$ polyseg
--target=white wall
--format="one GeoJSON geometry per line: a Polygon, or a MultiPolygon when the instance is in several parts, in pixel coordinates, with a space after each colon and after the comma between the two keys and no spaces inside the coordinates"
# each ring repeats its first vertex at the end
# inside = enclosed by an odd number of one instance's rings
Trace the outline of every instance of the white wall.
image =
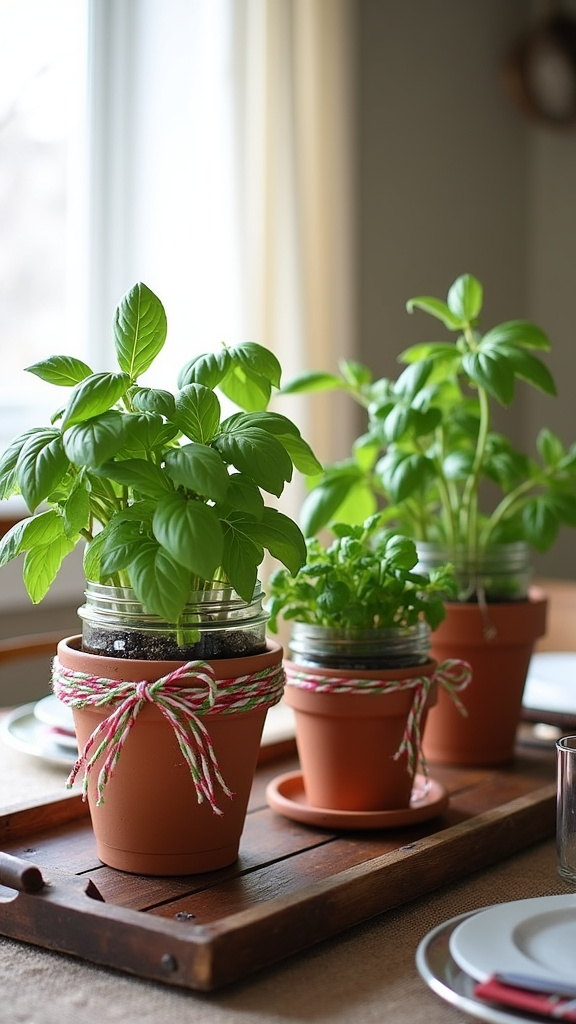
{"type": "MultiPolygon", "coordinates": [[[[536,127],[515,110],[502,87],[502,63],[509,44],[545,10],[524,0],[361,0],[358,5],[358,274],[358,354],[379,375],[397,375],[396,354],[416,340],[435,340],[431,319],[405,313],[405,301],[416,294],[444,295],[457,274],[470,271],[482,280],[485,290],[484,326],[518,317],[534,318],[552,337],[553,350],[548,360],[561,394],[557,401],[520,388],[513,413],[502,413],[498,423],[530,452],[538,427],[545,425],[557,430],[566,444],[576,438],[573,394],[576,370],[576,129],[561,132],[536,127]]],[[[536,570],[561,577],[576,577],[573,531],[566,530],[550,554],[536,558],[536,570]]]]}
{"type": "MultiPolygon", "coordinates": [[[[576,441],[575,391],[576,387],[576,130],[561,134],[532,128],[530,135],[530,154],[528,308],[529,316],[544,326],[552,339],[553,347],[548,361],[558,388],[558,399],[550,399],[533,392],[525,396],[524,423],[525,433],[530,439],[539,427],[545,425],[556,431],[565,443],[576,441]]],[[[552,576],[576,578],[576,535],[572,529],[565,528],[550,553],[536,562],[552,576]]]]}

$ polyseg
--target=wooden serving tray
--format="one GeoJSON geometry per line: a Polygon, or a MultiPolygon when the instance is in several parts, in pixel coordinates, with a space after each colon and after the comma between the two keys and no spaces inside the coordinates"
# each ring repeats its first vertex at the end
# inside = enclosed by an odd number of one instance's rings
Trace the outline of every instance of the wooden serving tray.
{"type": "Polygon", "coordinates": [[[554,762],[550,751],[522,749],[512,767],[498,770],[431,767],[431,776],[450,792],[450,805],[441,817],[423,824],[386,831],[340,832],[297,824],[267,807],[264,790],[269,779],[299,766],[285,744],[259,764],[237,864],[212,874],[173,878],[157,878],[127,875],[104,866],[97,860],[87,808],[77,795],[11,812],[0,817],[0,934],[160,982],[192,989],[215,990],[380,913],[480,869],[553,834],[555,826],[554,762]]]}

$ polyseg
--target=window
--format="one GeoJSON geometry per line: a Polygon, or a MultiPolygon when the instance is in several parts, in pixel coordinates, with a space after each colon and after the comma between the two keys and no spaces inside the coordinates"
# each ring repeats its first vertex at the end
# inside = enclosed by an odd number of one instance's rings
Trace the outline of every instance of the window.
{"type": "Polygon", "coordinates": [[[25,0],[0,0],[0,341],[3,371],[0,377],[0,449],[22,429],[47,421],[64,394],[23,371],[24,367],[55,352],[75,353],[96,370],[109,369],[113,358],[112,316],[120,296],[141,279],[164,301],[169,319],[169,340],[155,370],[173,387],[176,371],[193,353],[244,340],[239,275],[234,106],[234,0],[25,0]]]}
{"type": "Polygon", "coordinates": [[[175,372],[192,354],[212,349],[224,340],[233,343],[241,340],[241,293],[239,278],[235,137],[234,0],[92,0],[90,31],[91,68],[90,249],[89,296],[90,366],[100,357],[108,368],[112,348],[110,322],[118,298],[137,281],[142,280],[164,301],[170,329],[166,347],[154,370],[165,377],[156,383],[174,386],[175,372]]]}
{"type": "MultiPolygon", "coordinates": [[[[62,392],[23,372],[23,367],[56,351],[78,354],[96,371],[110,368],[113,359],[112,316],[121,294],[141,279],[161,297],[168,315],[169,341],[154,369],[154,384],[174,386],[175,372],[190,356],[227,342],[256,341],[277,351],[288,379],[305,366],[330,368],[354,348],[351,106],[352,0],[323,4],[266,3],[259,0],[0,0],[0,449],[19,431],[46,421],[62,401],[62,392]]],[[[297,420],[322,459],[346,450],[347,410],[332,418],[322,411],[332,406],[318,401],[297,416],[289,404],[282,407],[297,420]]]]}
{"type": "Polygon", "coordinates": [[[0,445],[36,421],[30,415],[42,416],[52,407],[44,385],[22,368],[56,351],[72,347],[83,354],[78,305],[71,298],[79,295],[79,257],[82,241],[81,199],[83,190],[82,149],[86,71],[86,8],[82,0],[0,0],[0,349],[2,369],[0,376],[0,445]]]}

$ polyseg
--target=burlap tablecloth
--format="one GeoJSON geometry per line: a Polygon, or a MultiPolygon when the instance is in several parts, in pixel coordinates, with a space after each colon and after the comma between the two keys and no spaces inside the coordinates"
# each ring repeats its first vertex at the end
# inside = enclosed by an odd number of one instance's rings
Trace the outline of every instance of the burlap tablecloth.
{"type": "MultiPolygon", "coordinates": [[[[119,1021],[128,1024],[270,1024],[314,1021],[335,1024],[470,1024],[471,1020],[430,991],[417,973],[414,960],[417,944],[430,929],[459,913],[507,900],[572,891],[557,875],[554,842],[537,845],[497,865],[379,917],[227,989],[211,994],[198,994],[151,983],[27,945],[0,938],[0,1024],[77,1024],[92,1020],[102,1024],[119,1021]]],[[[39,763],[0,742],[0,807],[4,808],[48,794],[62,794],[64,770],[39,763]]]]}

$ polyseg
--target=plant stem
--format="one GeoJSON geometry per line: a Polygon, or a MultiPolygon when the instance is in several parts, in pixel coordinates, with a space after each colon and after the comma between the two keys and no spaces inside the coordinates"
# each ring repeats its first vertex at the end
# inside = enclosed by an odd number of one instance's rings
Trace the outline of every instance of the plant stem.
{"type": "MultiPolygon", "coordinates": [[[[444,525],[446,536],[446,541],[448,545],[453,547],[456,541],[456,519],[458,512],[458,496],[455,488],[446,481],[442,469],[439,465],[437,479],[438,487],[443,513],[444,525]]],[[[445,432],[443,427],[438,427],[437,432],[442,463],[444,461],[445,453],[445,432]]]]}
{"type": "Polygon", "coordinates": [[[483,546],[487,546],[493,533],[501,522],[515,510],[514,506],[520,503],[521,499],[533,489],[538,482],[533,479],[529,479],[524,481],[502,499],[494,510],[481,535],[481,541],[483,546]]]}
{"type": "MultiPolygon", "coordinates": [[[[477,557],[478,549],[478,501],[481,471],[490,427],[490,408],[487,391],[481,386],[477,385],[478,398],[480,409],[480,419],[476,447],[472,469],[463,491],[461,513],[462,533],[471,561],[477,557]]],[[[469,348],[472,352],[476,346],[474,334],[471,328],[468,324],[464,333],[469,348]]]]}

